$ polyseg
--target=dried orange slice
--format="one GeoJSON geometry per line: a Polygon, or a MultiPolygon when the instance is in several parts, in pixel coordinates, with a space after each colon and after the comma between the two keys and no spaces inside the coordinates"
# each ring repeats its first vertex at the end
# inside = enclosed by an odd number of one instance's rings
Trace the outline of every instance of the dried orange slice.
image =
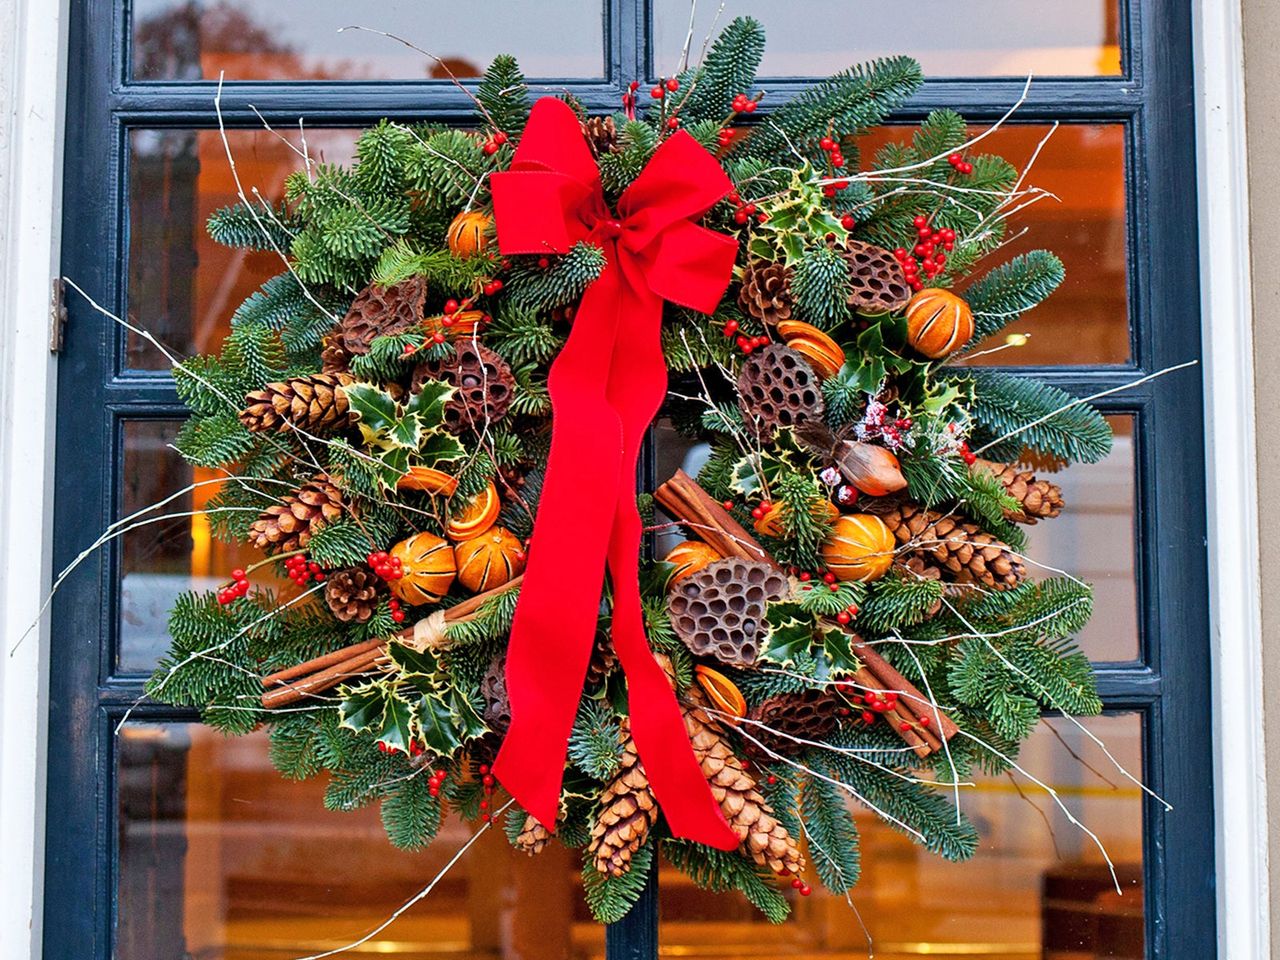
{"type": "Polygon", "coordinates": [[[451,511],[446,528],[446,534],[451,540],[458,541],[478,536],[486,531],[496,523],[501,507],[500,497],[493,483],[489,482],[485,489],[474,498],[465,506],[455,512],[451,511]]]}
{"type": "Polygon", "coordinates": [[[456,478],[439,470],[423,466],[410,466],[405,475],[396,482],[397,489],[406,490],[418,490],[430,493],[450,496],[456,491],[458,483],[456,478]]]}
{"type": "Polygon", "coordinates": [[[777,323],[777,332],[786,345],[805,356],[820,379],[825,379],[838,373],[846,360],[844,351],[830,336],[812,325],[797,320],[785,320],[777,323]]]}
{"type": "Polygon", "coordinates": [[[724,558],[719,552],[705,542],[689,540],[676,545],[664,558],[665,562],[673,566],[668,583],[670,585],[696,572],[711,563],[724,558]]]}
{"type": "Polygon", "coordinates": [[[716,709],[737,718],[745,717],[747,710],[745,699],[737,687],[726,676],[715,670],[704,665],[696,665],[695,672],[697,682],[716,709]]]}

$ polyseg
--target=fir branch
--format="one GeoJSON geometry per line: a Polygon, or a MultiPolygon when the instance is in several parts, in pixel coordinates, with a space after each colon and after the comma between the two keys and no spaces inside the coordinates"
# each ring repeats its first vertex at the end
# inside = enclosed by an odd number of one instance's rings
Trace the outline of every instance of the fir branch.
{"type": "Polygon", "coordinates": [[[738,890],[773,923],[782,923],[790,913],[790,906],[787,900],[752,862],[736,851],[724,851],[683,840],[669,840],[664,845],[664,854],[670,863],[687,874],[699,888],[717,892],[738,890]]]}
{"type": "Polygon", "coordinates": [[[966,350],[998,332],[1044,301],[1060,286],[1066,274],[1060,258],[1047,251],[1036,250],[1018,256],[988,272],[969,287],[965,295],[975,318],[975,334],[966,350]]]}
{"type": "Polygon", "coordinates": [[[678,101],[680,114],[686,121],[707,120],[722,121],[729,112],[731,101],[736,94],[748,92],[752,86],[765,49],[765,33],[761,23],[749,17],[738,17],[729,23],[716,38],[701,66],[687,71],[680,76],[681,87],[689,92],[678,101]]]}
{"type": "Polygon", "coordinates": [[[617,771],[622,756],[619,720],[598,700],[584,699],[579,708],[568,744],[568,759],[582,772],[599,781],[607,782],[617,771]]]}
{"type": "Polygon", "coordinates": [[[584,896],[592,914],[599,923],[609,924],[618,922],[628,913],[645,889],[653,863],[654,842],[642,846],[633,854],[629,870],[617,878],[597,870],[590,855],[585,856],[582,871],[582,879],[584,896]]]}

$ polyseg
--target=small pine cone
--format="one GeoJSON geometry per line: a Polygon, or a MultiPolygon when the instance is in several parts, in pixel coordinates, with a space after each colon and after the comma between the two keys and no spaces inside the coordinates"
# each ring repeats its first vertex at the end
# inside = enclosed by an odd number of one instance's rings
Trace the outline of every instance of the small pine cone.
{"type": "Polygon", "coordinates": [[[741,760],[733,753],[722,729],[696,706],[683,706],[682,711],[693,751],[727,822],[740,839],[742,852],[760,866],[770,868],[775,874],[800,876],[806,863],[797,841],[777,819],[772,809],[757,788],[755,780],[745,771],[741,760]]]}
{"type": "Polygon", "coordinates": [[[515,841],[515,846],[531,856],[540,853],[546,846],[554,835],[532,815],[527,815],[522,828],[515,841]]]}
{"type": "Polygon", "coordinates": [[[480,692],[484,704],[482,718],[494,733],[503,734],[509,729],[511,721],[510,702],[507,693],[505,674],[505,656],[493,660],[480,681],[480,692]]]}
{"type": "Polygon", "coordinates": [[[299,488],[295,493],[285,496],[280,504],[270,506],[250,525],[249,540],[256,547],[268,553],[285,552],[304,548],[314,534],[326,524],[338,518],[347,508],[340,489],[324,474],[320,474],[299,488]]]}
{"type": "Polygon", "coordinates": [[[586,681],[588,685],[595,685],[603,681],[613,670],[617,664],[618,658],[610,635],[607,631],[598,629],[595,634],[592,653],[587,667],[586,681]]]}
{"type": "Polygon", "coordinates": [[[375,610],[382,579],[366,566],[356,566],[332,573],[325,584],[324,595],[326,603],[336,618],[343,622],[363,623],[370,620],[375,610]]]}
{"type": "Polygon", "coordinates": [[[784,264],[760,260],[752,260],[746,268],[739,293],[738,302],[751,316],[771,326],[788,319],[792,316],[793,302],[791,291],[792,270],[784,264]]]}
{"type": "Polygon", "coordinates": [[[244,408],[239,414],[240,422],[251,432],[300,430],[310,433],[335,433],[352,425],[352,417],[343,387],[353,381],[347,373],[319,373],[271,383],[246,395],[244,408]]]}
{"type": "Polygon", "coordinates": [[[589,848],[596,870],[614,877],[623,876],[630,868],[632,858],[645,842],[658,817],[659,809],[630,734],[629,722],[624,718],[621,729],[623,738],[622,755],[618,771],[601,794],[601,810],[593,828],[589,848]]]}
{"type": "Polygon", "coordinates": [[[582,133],[594,157],[598,159],[603,154],[620,152],[616,123],[611,116],[592,116],[581,122],[582,133]]]}
{"type": "Polygon", "coordinates": [[[1058,517],[1064,505],[1061,488],[1052,482],[1037,479],[1032,472],[1019,470],[1014,464],[1001,464],[979,458],[973,466],[974,471],[985,471],[1001,482],[1007,494],[1023,506],[1021,510],[1005,510],[1005,518],[1013,521],[1033,525],[1040,519],[1058,517]]]}
{"type": "Polygon", "coordinates": [[[850,239],[845,246],[844,255],[849,265],[851,283],[848,303],[856,312],[871,315],[898,311],[905,307],[912,293],[901,266],[887,249],[850,239]]]}
{"type": "Polygon", "coordinates": [[[739,403],[748,424],[753,424],[764,440],[771,439],[775,428],[796,426],[804,422],[820,420],[825,409],[817,375],[803,356],[785,345],[775,343],[750,355],[743,364],[738,378],[739,403]]]}
{"type": "Polygon", "coordinates": [[[796,740],[821,741],[835,730],[838,720],[839,700],[831,691],[823,687],[808,685],[798,692],[778,694],[765,699],[750,710],[748,718],[754,722],[744,729],[761,744],[746,740],[746,752],[758,760],[769,762],[775,759],[774,755],[793,756],[803,751],[807,745],[796,740]]]}
{"type": "Polygon", "coordinates": [[[423,322],[427,284],[426,277],[417,276],[389,286],[371,284],[358,294],[340,324],[342,346],[351,355],[367,354],[375,337],[405,333],[423,322]]]}
{"type": "Polygon", "coordinates": [[[322,372],[326,374],[334,374],[347,373],[352,355],[343,347],[341,326],[334,329],[324,336],[322,343],[321,359],[322,363],[322,372]]]}
{"type": "Polygon", "coordinates": [[[668,597],[668,615],[675,632],[692,653],[738,667],[750,667],[758,656],[768,602],[782,599],[789,590],[788,579],[765,562],[725,557],[677,581],[668,597]]]}
{"type": "Polygon", "coordinates": [[[468,431],[481,432],[487,424],[500,420],[508,412],[514,393],[515,379],[509,364],[496,352],[472,339],[457,342],[452,354],[441,360],[426,360],[414,370],[411,390],[416,393],[426,380],[441,380],[454,387],[456,392],[444,406],[445,427],[456,435],[468,431]]]}
{"type": "Polygon", "coordinates": [[[893,533],[898,543],[911,547],[927,563],[935,564],[955,582],[980,584],[999,590],[1017,586],[1025,576],[1025,567],[1006,544],[984,531],[975,523],[964,521],[952,515],[945,515],[910,502],[869,507],[879,516],[893,533]]]}

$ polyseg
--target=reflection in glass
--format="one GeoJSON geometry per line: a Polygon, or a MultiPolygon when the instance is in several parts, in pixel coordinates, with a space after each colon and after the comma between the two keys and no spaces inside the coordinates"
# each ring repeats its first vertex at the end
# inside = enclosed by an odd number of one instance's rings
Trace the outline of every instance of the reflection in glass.
{"type": "MultiPolygon", "coordinates": [[[[266,734],[233,739],[195,724],[126,724],[118,741],[119,801],[119,878],[115,960],[284,960],[345,945],[378,924],[435,876],[471,834],[471,825],[450,817],[430,850],[402,852],[387,843],[376,804],[351,813],[323,809],[324,780],[286,781],[268,763],[266,734]]],[[[500,830],[489,830],[445,876],[429,896],[358,951],[409,958],[445,957],[467,960],[577,960],[603,955],[603,931],[589,920],[581,904],[578,854],[554,843],[533,859],[514,853],[500,830]]]]}
{"type": "MultiPolygon", "coordinates": [[[[929,76],[1077,76],[1118,75],[1121,71],[1118,0],[1077,0],[1071,4],[1047,0],[983,0],[979,16],[961,16],[949,0],[916,0],[905,19],[903,6],[893,0],[864,0],[854,7],[839,0],[809,0],[801,7],[762,0],[736,0],[719,12],[716,4],[698,5],[694,19],[692,51],[700,50],[704,35],[718,31],[731,16],[749,15],[763,23],[769,40],[759,73],[763,77],[809,77],[829,75],[854,63],[901,52],[917,58],[929,76]]],[[[688,0],[654,0],[654,74],[670,74],[676,69],[689,27],[690,7],[688,0]]]]}
{"type": "Polygon", "coordinates": [[[478,76],[497,53],[516,54],[526,75],[533,77],[596,78],[603,75],[603,16],[601,3],[540,2],[536,4],[478,0],[446,8],[402,0],[386,0],[366,9],[336,0],[134,0],[131,8],[133,77],[139,80],[216,80],[224,70],[227,80],[319,80],[446,79],[478,76]],[[396,35],[440,59],[441,63],[397,41],[367,30],[341,29],[356,24],[396,35]]]}
{"type": "MultiPolygon", "coordinates": [[[[1086,834],[1071,824],[1050,797],[1022,774],[996,777],[980,776],[961,793],[961,806],[980,834],[980,851],[967,863],[949,863],[926,851],[870,813],[854,806],[860,836],[862,874],[848,901],[815,888],[810,898],[793,898],[793,919],[776,927],[763,920],[740,898],[698,892],[678,871],[665,867],[660,876],[662,950],[672,955],[714,960],[787,956],[815,960],[866,958],[871,947],[877,960],[900,960],[922,956],[967,957],[997,960],[1088,960],[1143,957],[1142,795],[1138,787],[1123,778],[1097,746],[1067,720],[1044,720],[1018,754],[1020,766],[1055,789],[1070,812],[1097,834],[1116,867],[1123,894],[1117,894],[1102,854],[1086,834]]],[[[1088,727],[1132,774],[1141,773],[1141,721],[1135,713],[1088,719],[1088,727]]]]}
{"type": "MultiPolygon", "coordinates": [[[[130,318],[180,355],[216,351],[229,328],[229,320],[236,307],[264,281],[285,270],[279,255],[272,251],[247,251],[225,247],[208,238],[204,224],[212,212],[237,201],[236,190],[219,133],[215,130],[138,130],[131,131],[129,142],[129,199],[130,207],[128,311],[130,318]]],[[[304,167],[302,138],[296,128],[278,133],[262,130],[229,130],[227,136],[244,190],[251,195],[255,186],[264,197],[281,197],[286,176],[304,167]]],[[[315,162],[347,163],[352,160],[356,130],[310,129],[305,134],[305,153],[315,162]]],[[[126,366],[132,369],[169,369],[164,355],[132,332],[129,336],[126,366]]]]}
{"type": "MultiPolygon", "coordinates": [[[[965,361],[985,365],[1082,365],[1127,363],[1130,359],[1125,192],[1125,128],[1121,125],[1063,124],[1047,140],[1025,181],[1054,195],[1016,212],[1009,224],[1009,243],[976,267],[975,276],[1013,256],[1034,249],[1049,249],[1063,260],[1067,278],[1050,298],[982,346],[983,351],[1003,346],[1009,333],[1027,334],[1026,344],[965,361]]],[[[1017,124],[1001,127],[977,148],[1004,157],[1022,171],[1051,128],[1040,124],[1017,124]]],[[[910,137],[909,127],[883,127],[860,140],[864,165],[885,142],[910,137]]],[[[970,132],[975,135],[986,128],[974,126],[970,132]]]]}

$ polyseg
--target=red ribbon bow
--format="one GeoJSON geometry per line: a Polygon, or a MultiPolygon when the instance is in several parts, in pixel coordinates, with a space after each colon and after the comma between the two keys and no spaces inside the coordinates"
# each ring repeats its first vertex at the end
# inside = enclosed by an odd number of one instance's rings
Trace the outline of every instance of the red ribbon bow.
{"type": "Polygon", "coordinates": [[[680,709],[663,669],[653,658],[644,630],[637,574],[642,524],[635,504],[637,459],[644,434],[666,395],[667,374],[659,337],[664,299],[710,313],[726,290],[737,249],[736,240],[693,223],[733,188],[719,164],[686,132],[677,132],[661,144],[642,173],[621,196],[615,217],[605,202],[597,167],[572,110],[561,101],[546,97],[535,104],[509,171],[491,176],[498,240],[503,255],[563,253],[583,239],[604,249],[608,266],[586,292],[574,317],[571,334],[548,374],[553,413],[550,455],[507,654],[506,679],[513,720],[493,769],[507,790],[543,825],[556,823],[567,748],[593,644],[606,559],[613,587],[612,639],[628,680],[631,732],[656,797],[674,834],[727,850],[740,843],[722,815],[689,744],[680,709]],[[581,587],[566,587],[567,578],[581,579],[581,587]]]}

